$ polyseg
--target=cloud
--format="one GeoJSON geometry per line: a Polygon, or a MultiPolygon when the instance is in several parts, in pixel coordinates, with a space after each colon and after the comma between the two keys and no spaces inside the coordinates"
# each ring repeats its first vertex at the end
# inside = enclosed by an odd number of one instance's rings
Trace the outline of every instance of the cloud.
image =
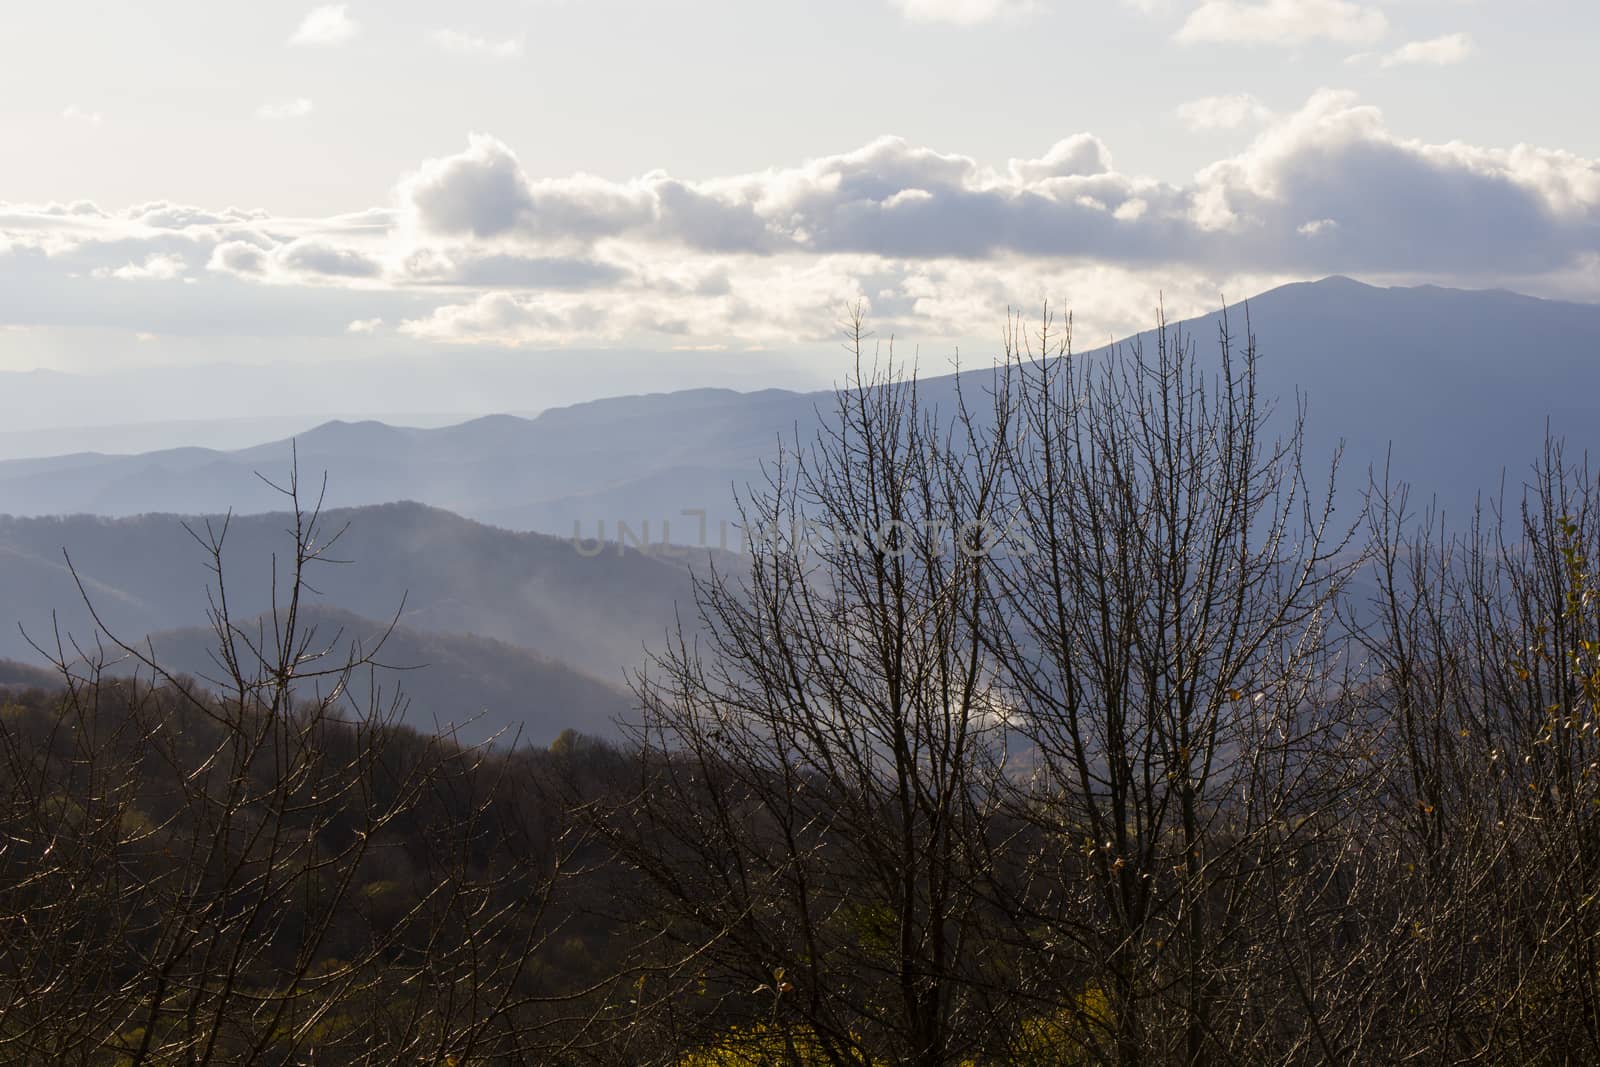
{"type": "Polygon", "coordinates": [[[1082,176],[1108,173],[1112,168],[1110,152],[1099,139],[1089,134],[1080,133],[1057,142],[1041,158],[1032,160],[1010,160],[1008,170],[1013,180],[1018,183],[1039,182],[1050,178],[1082,176]]]}
{"type": "MultiPolygon", "coordinates": [[[[1271,116],[1253,97],[1210,97],[1179,112],[1198,128],[1258,123],[1246,147],[1220,155],[1186,180],[1170,181],[1120,170],[1110,146],[1079,132],[995,163],[893,137],[786,165],[690,180],[655,171],[624,179],[536,175],[505,142],[478,133],[459,151],[429,159],[398,181],[387,202],[320,219],[157,201],[112,211],[90,202],[0,205],[0,324],[45,314],[111,315],[172,337],[186,329],[178,309],[190,307],[191,330],[215,330],[218,310],[197,300],[227,294],[229,313],[263,331],[291,329],[271,316],[301,300],[320,327],[342,337],[351,322],[383,317],[386,334],[433,342],[495,344],[791,344],[829,332],[845,299],[866,298],[885,329],[979,336],[1005,308],[1041,295],[1035,284],[1082,286],[1122,309],[1118,291],[1147,294],[1192,277],[1244,293],[1256,283],[1333,274],[1571,292],[1600,263],[1600,160],[1557,149],[1424,142],[1390,130],[1382,112],[1349,92],[1321,91],[1295,109],[1271,116]],[[147,322],[138,317],[159,306],[168,317],[147,322]]],[[[1080,290],[1049,290],[1082,303],[1080,290]]]]}
{"type": "Polygon", "coordinates": [[[428,161],[401,183],[400,195],[414,222],[423,232],[446,237],[492,238],[512,235],[563,237],[584,240],[613,235],[646,221],[653,215],[648,195],[636,188],[585,176],[532,182],[509,147],[491,137],[473,134],[464,153],[428,161]]]}
{"type": "Polygon", "coordinates": [[[61,111],[62,118],[74,122],[79,122],[93,126],[100,126],[104,120],[104,116],[99,112],[86,110],[75,104],[70,104],[61,111]]]}
{"type": "Polygon", "coordinates": [[[232,221],[228,215],[189,205],[173,204],[166,201],[154,201],[130,207],[123,213],[124,217],[141,225],[161,229],[182,229],[195,226],[212,226],[232,221]]]}
{"type": "Polygon", "coordinates": [[[405,277],[417,283],[475,287],[560,289],[590,289],[615,285],[627,278],[628,272],[614,264],[590,258],[521,255],[510,253],[480,253],[469,250],[442,251],[426,247],[412,254],[402,266],[405,277]]]}
{"type": "Polygon", "coordinates": [[[314,8],[303,19],[287,43],[298,46],[337,46],[348,42],[358,35],[360,28],[358,23],[350,17],[346,4],[330,4],[314,8]]]}
{"type": "Polygon", "coordinates": [[[79,200],[66,203],[52,202],[40,205],[32,204],[0,204],[0,227],[8,225],[14,226],[34,224],[48,224],[48,220],[69,218],[90,219],[108,219],[113,217],[93,201],[79,200]]]}
{"type": "Polygon", "coordinates": [[[381,274],[381,265],[374,259],[356,250],[338,247],[324,240],[312,238],[300,238],[274,251],[273,260],[285,271],[342,278],[373,278],[381,274]]]}
{"type": "Polygon", "coordinates": [[[648,262],[670,255],[763,257],[863,255],[898,261],[983,260],[1011,257],[1124,265],[1182,264],[1193,270],[1324,272],[1461,272],[1463,263],[1516,263],[1519,271],[1551,270],[1600,245],[1600,164],[1575,155],[1523,146],[1511,150],[1428,144],[1393,135],[1379,111],[1347,93],[1322,92],[1293,113],[1274,118],[1252,98],[1210,100],[1185,112],[1193,124],[1266,123],[1248,149],[1204,167],[1190,182],[1172,184],[1115,170],[1108,149],[1089,134],[1063,139],[1037,159],[1012,159],[1002,171],[893,137],[787,168],[688,183],[657,172],[619,183],[590,177],[534,179],[504,143],[477,136],[463,153],[430,162],[401,187],[406,210],[421,238],[455,241],[451,283],[494,285],[541,257],[559,253],[566,264],[604,246],[648,262]],[[479,255],[511,258],[473,260],[459,249],[479,247],[479,255]],[[476,276],[460,265],[479,261],[476,276]]]}
{"type": "Polygon", "coordinates": [[[1384,56],[1380,64],[1386,68],[1404,65],[1448,66],[1463,62],[1474,53],[1474,44],[1467,33],[1454,33],[1427,40],[1410,42],[1384,56]]]}
{"type": "Polygon", "coordinates": [[[506,144],[480,134],[459,154],[429,161],[400,185],[402,208],[418,247],[441,249],[451,267],[428,276],[455,284],[504,285],[545,283],[548,263],[594,262],[595,248],[626,249],[647,260],[672,250],[704,256],[868,255],[894,259],[980,259],[1011,255],[1137,264],[1178,263],[1283,269],[1441,269],[1465,246],[1489,257],[1493,247],[1528,258],[1561,258],[1592,241],[1600,195],[1594,162],[1538,149],[1490,150],[1407,141],[1388,132],[1378,111],[1343,93],[1319,93],[1297,112],[1275,119],[1251,98],[1211,100],[1184,111],[1192,124],[1214,127],[1247,120],[1268,124],[1249,149],[1206,167],[1190,182],[1175,184],[1116,171],[1107,147],[1088,134],[1065,138],[1036,159],[1010,159],[1003,170],[892,137],[788,168],[688,182],[657,172],[622,182],[591,177],[533,178],[506,144]],[[1338,223],[1311,254],[1299,227],[1322,218],[1338,223]]]}
{"type": "Polygon", "coordinates": [[[187,267],[185,260],[181,256],[164,254],[151,254],[138,263],[130,263],[116,269],[102,268],[94,272],[97,277],[107,277],[123,280],[146,281],[144,280],[168,281],[182,277],[187,267]]]}
{"type": "Polygon", "coordinates": [[[207,263],[207,270],[243,278],[281,282],[352,282],[376,280],[385,273],[384,263],[373,252],[338,244],[326,237],[302,236],[279,244],[262,235],[224,241],[212,248],[207,263]]]}
{"type": "Polygon", "coordinates": [[[472,134],[466,152],[444,158],[428,160],[401,183],[401,200],[410,208],[422,229],[435,234],[487,238],[513,232],[533,208],[531,185],[514,153],[501,142],[487,136],[472,134]]]}
{"type": "Polygon", "coordinates": [[[266,120],[286,120],[304,117],[310,114],[314,108],[313,102],[305,97],[265,102],[257,108],[255,113],[258,118],[266,120]]]}
{"type": "Polygon", "coordinates": [[[1074,302],[1076,334],[1092,344],[1147,327],[1159,300],[1176,315],[1214,311],[1217,292],[1256,292],[1290,279],[1280,275],[1151,274],[1112,266],[1047,264],[1033,261],[892,263],[868,258],[840,257],[810,263],[785,257],[738,263],[727,288],[698,293],[664,288],[609,299],[603,294],[535,294],[489,293],[401,321],[396,330],[404,337],[440,344],[551,347],[568,345],[613,346],[642,338],[653,346],[676,350],[755,349],[831,343],[844,308],[859,302],[868,309],[880,334],[932,338],[986,337],[1009,305],[1070,297],[1074,302]]]}
{"type": "Polygon", "coordinates": [[[873,265],[847,258],[822,261],[788,257],[744,262],[718,285],[697,285],[693,279],[661,274],[626,288],[622,300],[609,293],[543,291],[515,293],[494,290],[401,322],[397,331],[415,339],[454,344],[486,344],[547,347],[577,343],[616,344],[641,336],[676,345],[737,340],[742,344],[813,342],[832,339],[842,309],[859,301],[865,308],[872,305],[862,281],[873,265]]]}
{"type": "Polygon", "coordinates": [[[212,250],[207,266],[209,270],[248,276],[265,274],[270,264],[268,252],[260,247],[247,241],[229,241],[218,245],[212,250]]]}
{"type": "Polygon", "coordinates": [[[1178,41],[1185,44],[1207,44],[1302,45],[1318,39],[1350,44],[1372,43],[1384,36],[1388,28],[1387,18],[1378,7],[1346,0],[1206,0],[1188,16],[1176,35],[1178,41]]]}
{"type": "MultiPolygon", "coordinates": [[[[1378,110],[1348,93],[1321,92],[1295,112],[1272,118],[1252,97],[1192,101],[1180,111],[1194,125],[1219,128],[1241,120],[1266,124],[1248,148],[1203,167],[1189,182],[1170,183],[1117,170],[1108,147],[1088,133],[1063,138],[1036,157],[1012,158],[999,168],[893,137],[784,168],[687,181],[657,171],[620,182],[591,176],[534,177],[505,142],[474,134],[463,151],[426,161],[397,185],[397,205],[321,220],[275,220],[239,210],[212,211],[164,203],[143,205],[118,215],[145,228],[178,231],[207,244],[195,257],[218,270],[263,277],[294,273],[412,285],[580,291],[623,288],[660,275],[659,264],[677,257],[708,264],[763,258],[861,256],[900,261],[1018,257],[1121,264],[1183,264],[1203,269],[1333,271],[1458,270],[1461,263],[1515,260],[1526,269],[1556,269],[1578,254],[1600,250],[1600,164],[1574,154],[1525,146],[1504,149],[1418,142],[1391,133],[1378,110]],[[1301,227],[1320,219],[1329,222],[1312,247],[1301,227]]],[[[7,235],[74,232],[90,223],[64,217],[60,206],[0,222],[7,235]]]]}
{"type": "Polygon", "coordinates": [[[380,318],[369,318],[365,319],[352,320],[345,329],[348,334],[369,335],[377,332],[384,326],[384,320],[380,318]]]}
{"type": "Polygon", "coordinates": [[[941,22],[964,26],[970,26],[1003,18],[1013,18],[1030,14],[1040,6],[1035,0],[890,0],[891,4],[907,19],[922,22],[941,22]]]}
{"type": "Polygon", "coordinates": [[[435,45],[444,50],[458,55],[488,59],[512,59],[521,55],[524,47],[521,39],[508,38],[495,40],[466,31],[447,28],[436,30],[429,37],[435,45]]]}
{"type": "Polygon", "coordinates": [[[1568,153],[1522,146],[1497,150],[1454,143],[1435,145],[1395,136],[1384,126],[1381,113],[1347,93],[1322,92],[1298,112],[1269,128],[1244,154],[1208,167],[1196,179],[1196,203],[1204,205],[1217,236],[1209,252],[1324,271],[1400,271],[1458,273],[1466,263],[1487,271],[1493,265],[1525,272],[1553,269],[1600,245],[1600,164],[1568,153]],[[1297,253],[1287,234],[1310,218],[1335,221],[1313,253],[1297,253]]]}
{"type": "Polygon", "coordinates": [[[1272,118],[1272,111],[1251,94],[1233,94],[1199,98],[1180,104],[1175,113],[1182,124],[1192,132],[1206,132],[1237,129],[1242,127],[1258,125],[1272,118]]]}

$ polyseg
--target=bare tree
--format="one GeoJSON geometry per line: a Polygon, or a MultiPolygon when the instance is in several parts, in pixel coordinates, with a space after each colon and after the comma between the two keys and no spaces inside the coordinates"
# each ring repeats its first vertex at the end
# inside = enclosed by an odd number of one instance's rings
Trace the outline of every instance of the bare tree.
{"type": "Polygon", "coordinates": [[[210,566],[214,672],[202,679],[172,675],[152,649],[101,630],[96,643],[82,647],[59,635],[50,653],[65,688],[35,711],[0,719],[0,1061],[24,1063],[430,1063],[539,1058],[577,1031],[552,1027],[573,1000],[541,991],[529,968],[554,925],[546,921],[553,885],[577,841],[538,803],[515,756],[405,729],[405,698],[383,690],[382,639],[364,648],[307,621],[316,568],[333,565],[341,529],[325,530],[319,503],[305,503],[295,475],[285,484],[290,555],[272,561],[272,609],[260,619],[240,620],[230,611],[224,561],[227,521],[191,528],[210,566]],[[358,705],[350,696],[357,673],[367,674],[369,701],[358,705]]]}
{"type": "Polygon", "coordinates": [[[1384,767],[1387,789],[1368,812],[1368,851],[1398,871],[1389,888],[1360,908],[1388,948],[1373,976],[1373,1004],[1395,1037],[1393,1055],[1429,1055],[1441,1062],[1584,1063],[1600,1055],[1600,866],[1600,721],[1596,717],[1600,615],[1592,560],[1600,557],[1600,499],[1586,465],[1569,466],[1558,442],[1550,442],[1512,510],[1481,508],[1462,532],[1451,532],[1440,515],[1410,516],[1405,486],[1378,485],[1371,532],[1377,581],[1362,642],[1371,664],[1365,695],[1382,730],[1373,749],[1384,767]]]}
{"type": "Polygon", "coordinates": [[[1276,1059],[1298,1021],[1276,952],[1261,942],[1284,887],[1273,878],[1326,832],[1338,809],[1329,759],[1341,745],[1342,712],[1333,683],[1339,660],[1328,638],[1333,599],[1355,560],[1345,556],[1351,532],[1333,521],[1333,474],[1313,481],[1302,462],[1301,409],[1277,413],[1257,396],[1254,339],[1237,353],[1224,318],[1215,359],[1200,358],[1191,338],[1161,322],[1148,343],[1138,339],[1090,362],[1070,351],[1070,325],[1058,327],[1047,312],[1034,334],[1015,323],[1007,335],[1009,431],[1000,443],[1012,540],[1023,548],[994,572],[1001,594],[990,634],[1014,705],[1013,726],[1030,744],[1033,768],[1016,808],[1040,835],[1026,886],[1015,907],[1040,997],[1065,1016],[1064,1036],[1095,1062],[1204,1062],[1231,1057],[1276,1059]]]}
{"type": "Polygon", "coordinates": [[[611,812],[606,827],[619,852],[654,886],[641,919],[662,929],[657,968],[640,981],[664,1006],[704,1005],[672,1020],[663,1059],[697,1042],[738,1049],[762,1062],[949,1064],[971,1055],[1004,1026],[1003,963],[981,931],[990,920],[978,886],[1003,789],[1001,711],[980,631],[991,595],[988,558],[975,548],[992,519],[998,470],[994,455],[951,428],[954,413],[923,410],[915,380],[899,378],[893,357],[868,369],[859,315],[849,329],[858,377],[838,394],[833,419],[809,447],[783,450],[766,490],[745,506],[747,573],[711,573],[697,588],[703,645],[681,628],[677,642],[638,679],[642,776],[635,800],[611,812]],[[674,996],[703,982],[707,997],[674,996]]]}

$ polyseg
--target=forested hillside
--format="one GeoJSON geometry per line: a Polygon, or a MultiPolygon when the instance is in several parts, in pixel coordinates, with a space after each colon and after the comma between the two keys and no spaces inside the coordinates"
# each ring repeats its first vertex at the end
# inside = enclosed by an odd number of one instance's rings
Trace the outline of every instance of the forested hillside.
{"type": "MultiPolygon", "coordinates": [[[[383,623],[322,606],[304,612],[305,623],[316,629],[319,643],[338,648],[353,644],[370,651],[386,668],[374,676],[361,675],[348,679],[346,700],[357,709],[398,694],[404,698],[402,721],[425,733],[445,733],[468,745],[489,741],[545,746],[565,731],[580,728],[598,736],[613,736],[633,707],[623,683],[607,684],[556,661],[505,642],[477,636],[434,633],[383,623]]],[[[216,653],[214,632],[201,626],[149,635],[141,641],[166,669],[214,681],[226,672],[216,653]]],[[[245,624],[245,630],[265,632],[271,619],[255,619],[245,624]]]]}
{"type": "MultiPolygon", "coordinates": [[[[438,634],[478,635],[526,648],[611,684],[620,684],[622,668],[640,663],[646,642],[660,639],[673,618],[675,604],[688,598],[690,583],[685,561],[661,559],[615,545],[579,551],[570,538],[515,533],[475,523],[436,508],[402,503],[326,512],[325,529],[342,532],[337,555],[349,563],[328,568],[319,586],[322,604],[370,619],[399,621],[409,629],[438,634]]],[[[0,631],[0,655],[23,660],[35,655],[16,628],[19,620],[34,639],[50,643],[53,613],[64,630],[88,639],[93,629],[68,566],[68,558],[108,625],[126,639],[157,631],[194,626],[206,617],[208,578],[204,553],[185,529],[222,531],[225,518],[146,515],[122,520],[88,516],[32,519],[0,517],[0,601],[9,622],[0,631]]],[[[289,518],[280,512],[227,518],[225,560],[236,563],[233,607],[242,619],[265,611],[270,601],[272,565],[289,518]]]]}

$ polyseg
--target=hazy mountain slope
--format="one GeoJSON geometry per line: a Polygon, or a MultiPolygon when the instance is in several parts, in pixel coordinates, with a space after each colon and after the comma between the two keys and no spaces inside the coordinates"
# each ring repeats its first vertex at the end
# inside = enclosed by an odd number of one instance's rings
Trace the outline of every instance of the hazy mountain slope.
{"type": "MultiPolygon", "coordinates": [[[[1595,418],[1600,391],[1600,305],[1558,303],[1501,291],[1475,292],[1438,288],[1378,289],[1343,278],[1280,288],[1230,312],[1230,328],[1241,338],[1248,322],[1261,347],[1260,386],[1264,396],[1279,398],[1280,409],[1292,408],[1297,388],[1308,400],[1307,429],[1311,455],[1325,458],[1342,438],[1346,445],[1346,490],[1357,491],[1365,484],[1368,464],[1381,466],[1392,442],[1394,471],[1455,512],[1467,508],[1478,491],[1496,491],[1504,470],[1509,490],[1516,489],[1541,450],[1547,425],[1576,453],[1600,445],[1600,427],[1595,418]]],[[[1188,324],[1198,345],[1215,344],[1218,315],[1188,324]]]]}
{"type": "MultiPolygon", "coordinates": [[[[486,527],[438,509],[406,503],[331,512],[324,517],[329,531],[349,525],[334,554],[352,563],[320,568],[314,579],[323,604],[373,619],[390,619],[404,602],[403,624],[432,633],[479,634],[534,650],[608,682],[619,679],[622,666],[639,662],[644,642],[658,642],[677,605],[690,599],[690,573],[678,563],[611,547],[599,556],[586,557],[569,540],[486,527]]],[[[126,637],[196,624],[205,617],[207,577],[204,554],[173,515],[152,515],[117,520],[91,517],[0,520],[0,655],[29,661],[36,658],[16,631],[19,620],[36,636],[50,633],[52,609],[59,609],[62,627],[86,637],[92,629],[62,560],[65,547],[110,624],[126,637]]],[[[249,618],[269,607],[272,554],[286,550],[286,515],[234,517],[225,543],[232,609],[240,617],[249,618]]]]}
{"type": "Polygon", "coordinates": [[[48,670],[7,659],[0,659],[0,689],[55,688],[58,681],[57,675],[48,670]]]}
{"type": "MultiPolygon", "coordinates": [[[[0,405],[0,460],[84,452],[143,453],[184,446],[221,450],[241,449],[301,433],[326,422],[331,415],[245,416],[234,418],[195,418],[69,426],[55,425],[31,429],[19,429],[15,411],[6,412],[0,405]]],[[[437,416],[425,412],[392,416],[392,421],[409,425],[442,425],[459,423],[464,416],[437,416]]],[[[18,390],[20,376],[24,404],[28,390],[26,376],[0,374],[0,390],[18,390]]],[[[55,412],[57,419],[80,417],[69,399],[55,412]]],[[[33,404],[36,417],[45,417],[50,410],[33,404]]]]}
{"type": "MultiPolygon", "coordinates": [[[[363,650],[377,649],[380,663],[403,670],[378,672],[376,694],[369,674],[359,671],[350,681],[351,706],[364,709],[375,694],[381,707],[390,705],[397,685],[404,696],[406,722],[427,732],[454,725],[460,738],[472,744],[498,735],[507,741],[519,731],[522,742],[544,746],[566,727],[601,736],[614,732],[614,721],[626,716],[632,704],[628,692],[526,649],[484,637],[429,633],[401,625],[386,633],[388,625],[341,611],[320,608],[304,616],[304,622],[316,628],[318,648],[333,644],[342,651],[356,642],[363,650]]],[[[216,681],[220,673],[213,656],[217,640],[210,629],[193,627],[150,635],[149,640],[158,661],[169,670],[216,681]]],[[[4,663],[0,663],[0,680],[4,680],[4,663]]]]}
{"type": "MultiPolygon", "coordinates": [[[[1332,278],[1266,292],[1230,312],[1235,333],[1243,337],[1246,313],[1261,346],[1261,391],[1291,409],[1297,389],[1310,397],[1309,428],[1313,455],[1325,455],[1340,438],[1348,442],[1346,487],[1355,493],[1393,440],[1398,471],[1455,509],[1498,480],[1503,465],[1520,475],[1542,439],[1546,418],[1580,448],[1592,442],[1588,411],[1600,389],[1600,306],[1543,301],[1502,291],[1470,292],[1429,287],[1382,289],[1332,278]]],[[[575,521],[591,533],[600,520],[650,521],[654,538],[667,519],[677,541],[694,540],[696,521],[680,513],[705,508],[713,520],[732,517],[730,487],[760,481],[759,463],[772,455],[780,438],[809,437],[832,397],[772,390],[745,394],[711,389],[604,400],[548,411],[534,419],[496,416],[438,429],[404,429],[376,423],[328,423],[297,438],[302,471],[330,473],[330,501],[347,506],[411,498],[502,525],[570,535],[575,521]]],[[[20,514],[260,511],[278,503],[252,472],[280,476],[289,464],[290,443],[283,441],[235,452],[183,449],[130,457],[81,456],[0,463],[0,510],[20,514]]],[[[1216,316],[1188,323],[1196,344],[1214,344],[1216,316]]],[[[929,402],[951,402],[949,378],[927,380],[929,402]]]]}
{"type": "MultiPolygon", "coordinates": [[[[776,391],[742,394],[722,389],[594,402],[549,412],[532,419],[499,415],[433,431],[394,427],[374,422],[325,424],[294,439],[301,469],[309,476],[329,472],[329,502],[345,507],[413,498],[472,517],[568,535],[577,519],[591,528],[598,521],[674,518],[684,509],[723,507],[733,483],[743,484],[795,425],[814,426],[814,396],[776,391]],[[585,499],[642,482],[656,490],[646,512],[631,498],[585,499]]],[[[278,497],[255,476],[282,477],[292,461],[290,440],[232,452],[188,448],[127,457],[92,454],[0,462],[0,512],[24,515],[87,513],[120,516],[148,513],[257,512],[279,506],[278,497]]]]}

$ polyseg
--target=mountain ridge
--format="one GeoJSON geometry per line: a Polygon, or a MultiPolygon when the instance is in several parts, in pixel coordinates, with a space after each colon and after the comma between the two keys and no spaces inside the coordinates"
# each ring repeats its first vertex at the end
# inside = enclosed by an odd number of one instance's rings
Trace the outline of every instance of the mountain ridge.
{"type": "MultiPolygon", "coordinates": [[[[346,611],[317,604],[302,615],[301,625],[316,628],[314,647],[329,648],[334,662],[355,644],[373,654],[382,668],[373,679],[360,670],[346,680],[346,704],[354,709],[385,708],[398,697],[404,700],[402,721],[427,733],[443,730],[467,744],[514,740],[543,747],[567,728],[598,736],[612,736],[633,707],[630,695],[620,686],[604,682],[555,659],[512,643],[478,635],[435,633],[371,619],[346,611]]],[[[217,684],[216,634],[207,627],[192,626],[145,635],[140,641],[168,673],[192,675],[204,683],[217,684]]],[[[131,670],[134,665],[125,660],[118,669],[131,670]]],[[[258,620],[242,623],[247,630],[258,620]]]]}
{"type": "MultiPolygon", "coordinates": [[[[391,619],[404,603],[401,626],[430,633],[472,635],[502,641],[558,661],[608,684],[620,684],[623,670],[642,664],[645,644],[660,639],[679,605],[692,602],[691,573],[683,564],[612,544],[597,556],[579,552],[570,539],[492,527],[429,505],[407,502],[328,510],[322,517],[324,534],[345,530],[333,555],[349,564],[323,566],[313,579],[321,603],[369,619],[391,619]]],[[[135,516],[0,517],[0,602],[7,616],[0,627],[0,657],[37,662],[38,656],[18,631],[19,622],[36,641],[50,636],[58,622],[63,631],[87,641],[96,628],[84,607],[62,550],[95,599],[103,621],[125,639],[194,625],[207,615],[208,558],[183,527],[204,531],[208,518],[156,514],[135,516]]],[[[224,552],[232,609],[242,619],[270,608],[273,557],[288,548],[288,515],[277,511],[257,515],[209,516],[212,530],[227,524],[224,552]]]]}
{"type": "MultiPolygon", "coordinates": [[[[828,414],[830,392],[701,388],[601,398],[541,412],[536,416],[492,415],[431,429],[395,426],[376,420],[329,420],[302,434],[234,451],[174,449],[125,456],[85,455],[0,462],[0,511],[16,514],[261,512],[274,506],[273,494],[254,475],[278,476],[297,452],[303,474],[329,473],[329,504],[354,507],[410,498],[512,529],[565,535],[607,524],[674,521],[704,510],[711,526],[733,519],[732,489],[760,481],[760,464],[794,436],[808,437],[828,414]]],[[[1248,326],[1261,343],[1260,391],[1284,403],[1308,397],[1307,443],[1313,460],[1347,443],[1347,492],[1358,491],[1366,468],[1394,453],[1401,475],[1458,508],[1533,456],[1546,424],[1588,446],[1586,410],[1573,399],[1600,392],[1600,305],[1551,300],[1499,290],[1374,286],[1341,276],[1280,286],[1225,309],[1237,342],[1248,326]]],[[[1202,349],[1213,342],[1222,311],[1178,323],[1202,349]]],[[[922,379],[931,399],[948,397],[953,375],[922,379]]],[[[1117,343],[1148,340],[1148,330],[1117,343]]]]}

